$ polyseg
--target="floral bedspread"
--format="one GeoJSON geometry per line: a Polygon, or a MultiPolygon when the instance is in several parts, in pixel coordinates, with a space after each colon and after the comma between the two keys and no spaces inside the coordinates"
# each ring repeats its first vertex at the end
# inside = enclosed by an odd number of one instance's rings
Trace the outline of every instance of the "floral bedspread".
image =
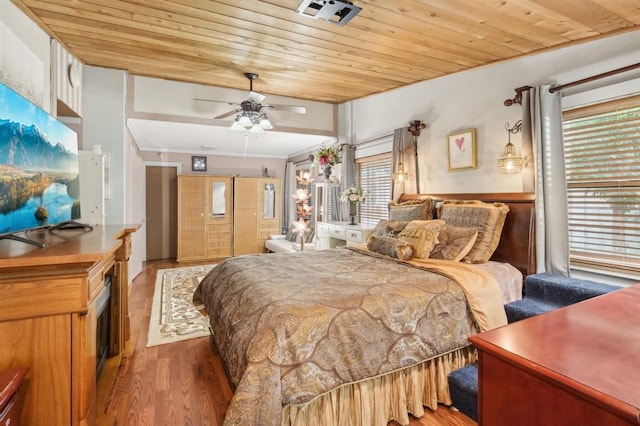
{"type": "MultiPolygon", "coordinates": [[[[383,374],[424,361],[468,345],[467,338],[481,329],[472,309],[485,309],[468,306],[464,289],[446,274],[430,272],[421,267],[348,249],[335,249],[325,251],[241,256],[223,261],[204,278],[194,294],[194,304],[206,306],[214,339],[236,389],[225,418],[225,425],[281,424],[283,405],[304,403],[343,384],[383,374]]],[[[496,292],[499,306],[488,307],[503,310],[498,286],[488,274],[480,272],[477,277],[470,266],[468,279],[476,287],[484,287],[483,292],[496,292]]]]}

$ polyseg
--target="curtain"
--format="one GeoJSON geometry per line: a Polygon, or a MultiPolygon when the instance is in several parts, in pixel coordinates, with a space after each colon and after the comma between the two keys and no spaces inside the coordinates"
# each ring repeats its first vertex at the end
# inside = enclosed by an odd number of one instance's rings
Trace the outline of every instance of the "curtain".
{"type": "Polygon", "coordinates": [[[296,190],[296,166],[294,162],[288,161],[285,167],[285,175],[283,187],[283,205],[285,214],[284,215],[283,231],[286,232],[291,224],[296,220],[296,205],[293,196],[296,190]]]}
{"type": "Polygon", "coordinates": [[[547,272],[569,277],[568,212],[562,124],[562,113],[559,93],[549,93],[549,86],[539,86],[523,92],[523,153],[531,152],[533,160],[533,176],[523,175],[525,189],[533,178],[535,192],[536,238],[536,272],[547,272]]]}
{"type": "Polygon", "coordinates": [[[331,192],[330,197],[332,217],[333,220],[342,221],[349,220],[349,215],[347,203],[340,201],[340,193],[350,187],[355,187],[355,147],[344,143],[341,147],[341,181],[339,186],[329,186],[331,192]]]}
{"type": "Polygon", "coordinates": [[[345,203],[341,202],[340,199],[341,187],[338,185],[329,185],[328,188],[329,193],[328,196],[330,206],[331,216],[331,220],[336,221],[347,221],[347,215],[345,212],[346,208],[345,203]]]}
{"type": "Polygon", "coordinates": [[[409,131],[407,127],[394,130],[392,157],[392,163],[393,171],[396,171],[399,162],[403,163],[404,169],[408,176],[405,182],[400,183],[392,182],[392,199],[397,200],[402,193],[419,193],[419,181],[417,157],[417,144],[414,140],[413,136],[409,131]]]}

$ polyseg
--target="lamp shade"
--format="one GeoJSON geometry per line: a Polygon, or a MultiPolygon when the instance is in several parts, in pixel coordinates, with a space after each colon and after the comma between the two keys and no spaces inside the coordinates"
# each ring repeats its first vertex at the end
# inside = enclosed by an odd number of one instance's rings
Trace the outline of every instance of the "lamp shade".
{"type": "Polygon", "coordinates": [[[244,114],[238,117],[237,120],[239,123],[240,124],[245,127],[251,127],[253,123],[252,122],[249,116],[248,116],[244,114]]]}
{"type": "Polygon", "coordinates": [[[230,128],[230,129],[236,131],[244,131],[245,129],[245,128],[237,119],[236,122],[235,120],[230,128]]]}
{"type": "Polygon", "coordinates": [[[399,162],[396,169],[396,172],[393,173],[393,179],[395,183],[401,183],[405,182],[408,178],[408,173],[404,171],[404,166],[402,162],[399,162]]]}
{"type": "Polygon", "coordinates": [[[249,131],[252,133],[256,134],[260,134],[264,133],[264,129],[258,124],[253,124],[250,129],[249,131]]]}
{"type": "Polygon", "coordinates": [[[259,124],[262,129],[267,130],[273,129],[273,127],[268,118],[265,117],[260,120],[259,124]]]}
{"type": "Polygon", "coordinates": [[[524,162],[522,157],[516,153],[514,145],[510,142],[508,142],[505,147],[504,154],[497,160],[497,164],[498,168],[502,173],[509,174],[519,173],[523,166],[524,162]]]}

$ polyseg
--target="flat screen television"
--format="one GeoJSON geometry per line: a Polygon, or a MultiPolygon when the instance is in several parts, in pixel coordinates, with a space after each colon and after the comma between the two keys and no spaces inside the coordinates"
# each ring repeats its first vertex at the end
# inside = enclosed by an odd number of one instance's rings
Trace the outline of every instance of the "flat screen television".
{"type": "Polygon", "coordinates": [[[80,218],[78,146],[77,134],[65,125],[5,85],[0,83],[0,239],[12,239],[40,246],[45,246],[29,238],[28,233],[35,228],[47,227],[51,229],[66,224],[79,224],[73,220],[80,218]]]}

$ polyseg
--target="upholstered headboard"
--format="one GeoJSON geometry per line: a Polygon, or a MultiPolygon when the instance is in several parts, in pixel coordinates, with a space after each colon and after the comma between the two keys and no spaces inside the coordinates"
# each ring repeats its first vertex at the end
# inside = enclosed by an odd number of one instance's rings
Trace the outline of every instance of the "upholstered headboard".
{"type": "Polygon", "coordinates": [[[525,276],[535,273],[535,228],[534,193],[473,193],[469,194],[401,194],[399,202],[430,197],[437,201],[450,200],[479,200],[485,202],[500,202],[508,205],[509,209],[502,232],[500,242],[490,260],[501,262],[508,262],[522,272],[525,276]]]}

